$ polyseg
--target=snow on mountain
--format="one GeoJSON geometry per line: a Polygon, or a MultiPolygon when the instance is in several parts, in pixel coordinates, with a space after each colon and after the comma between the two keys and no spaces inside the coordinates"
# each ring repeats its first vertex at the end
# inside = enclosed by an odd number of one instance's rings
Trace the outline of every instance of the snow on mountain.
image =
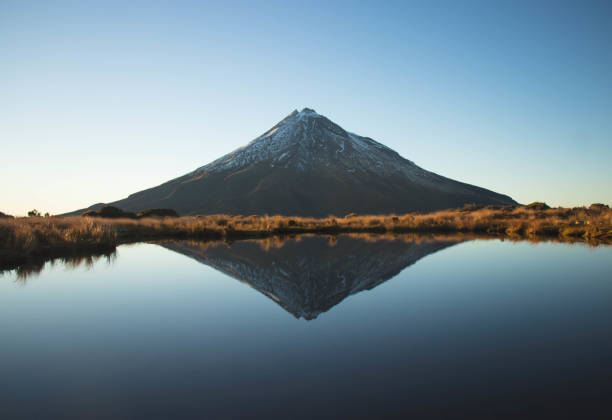
{"type": "Polygon", "coordinates": [[[382,173],[402,172],[408,174],[415,165],[387,147],[371,139],[348,132],[325,117],[308,108],[304,108],[301,112],[294,111],[265,133],[244,146],[194,171],[193,175],[211,172],[218,172],[243,169],[256,162],[269,161],[271,166],[294,167],[300,171],[315,168],[319,165],[329,166],[330,160],[348,170],[370,170],[374,169],[382,173]]]}

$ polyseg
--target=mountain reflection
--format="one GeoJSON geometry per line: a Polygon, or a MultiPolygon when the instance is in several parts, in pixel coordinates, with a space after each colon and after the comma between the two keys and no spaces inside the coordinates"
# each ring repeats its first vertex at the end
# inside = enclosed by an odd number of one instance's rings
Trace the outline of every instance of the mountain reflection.
{"type": "MultiPolygon", "coordinates": [[[[335,306],[351,295],[373,288],[394,277],[407,267],[428,255],[458,243],[475,238],[460,236],[447,236],[437,237],[413,235],[346,234],[336,236],[314,235],[300,235],[293,237],[272,237],[264,239],[242,240],[231,243],[216,241],[184,241],[168,240],[154,243],[170,250],[194,259],[247,284],[271,299],[297,318],[311,320],[335,306]]],[[[85,253],[29,262],[14,270],[16,282],[25,285],[29,278],[38,276],[47,266],[60,265],[69,269],[84,268],[89,270],[99,263],[113,264],[118,256],[116,252],[104,253],[85,253]]]]}
{"type": "Polygon", "coordinates": [[[317,236],[300,236],[291,240],[257,240],[236,242],[231,244],[187,241],[176,241],[159,244],[168,249],[192,258],[249,285],[267,296],[296,317],[311,320],[338,304],[349,296],[373,288],[394,277],[407,267],[428,255],[458,243],[458,239],[443,240],[354,235],[342,235],[333,237],[317,236]]]}

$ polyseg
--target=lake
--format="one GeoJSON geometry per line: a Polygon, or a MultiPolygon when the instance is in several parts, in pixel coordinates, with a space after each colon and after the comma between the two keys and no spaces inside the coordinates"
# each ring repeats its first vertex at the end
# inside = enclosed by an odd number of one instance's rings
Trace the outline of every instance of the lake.
{"type": "Polygon", "coordinates": [[[544,418],[612,418],[612,247],[454,238],[381,239],[345,235],[337,237],[305,237],[224,244],[172,242],[120,246],[114,255],[50,264],[31,270],[5,272],[0,278],[0,419],[61,419],[306,418],[544,418]]]}

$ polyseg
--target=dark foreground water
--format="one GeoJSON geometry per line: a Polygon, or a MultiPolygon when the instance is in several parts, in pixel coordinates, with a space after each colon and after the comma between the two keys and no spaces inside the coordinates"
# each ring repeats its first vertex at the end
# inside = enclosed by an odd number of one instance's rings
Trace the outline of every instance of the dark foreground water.
{"type": "Polygon", "coordinates": [[[440,242],[368,241],[343,237],[335,239],[316,237],[280,244],[239,243],[213,246],[192,243],[144,244],[120,247],[115,256],[72,268],[64,264],[47,265],[37,276],[9,272],[0,277],[0,419],[79,419],[363,418],[612,418],[612,248],[576,245],[513,243],[494,241],[440,242]]]}

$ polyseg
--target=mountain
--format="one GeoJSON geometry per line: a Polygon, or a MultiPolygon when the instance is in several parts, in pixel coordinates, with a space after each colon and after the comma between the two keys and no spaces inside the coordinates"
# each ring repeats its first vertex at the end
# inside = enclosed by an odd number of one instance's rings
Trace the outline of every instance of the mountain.
{"type": "MultiPolygon", "coordinates": [[[[327,118],[305,107],[301,112],[294,111],[269,130],[246,145],[192,172],[153,188],[138,192],[124,199],[109,204],[127,211],[139,211],[149,208],[172,208],[182,215],[222,213],[233,214],[276,214],[321,217],[331,215],[342,216],[348,213],[373,214],[405,213],[415,211],[431,211],[462,206],[468,203],[503,205],[517,204],[512,198],[479,187],[452,180],[422,169],[389,148],[371,139],[348,132],[327,118]]],[[[104,205],[99,203],[89,208],[96,210],[104,205]]]]}
{"type": "Polygon", "coordinates": [[[162,243],[163,247],[192,258],[216,269],[252,287],[268,297],[297,318],[311,320],[335,306],[349,296],[375,287],[399,274],[402,270],[428,255],[458,243],[458,241],[437,241],[407,242],[402,239],[366,240],[340,234],[331,245],[330,238],[319,236],[302,237],[298,240],[290,240],[279,247],[264,248],[261,241],[240,241],[228,245],[221,243],[214,244],[185,241],[162,243]]]}

